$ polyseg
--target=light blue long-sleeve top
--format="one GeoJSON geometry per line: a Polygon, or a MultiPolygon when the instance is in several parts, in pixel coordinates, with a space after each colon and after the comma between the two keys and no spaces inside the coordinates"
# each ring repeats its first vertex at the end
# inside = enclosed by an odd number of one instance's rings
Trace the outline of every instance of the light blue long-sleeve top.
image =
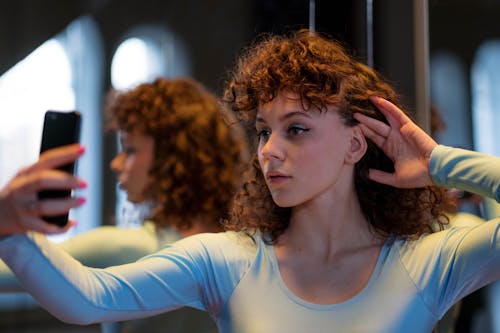
{"type": "MultiPolygon", "coordinates": [[[[276,332],[430,332],[439,318],[459,299],[492,281],[500,279],[500,246],[499,235],[500,219],[496,219],[474,227],[452,228],[411,240],[390,237],[383,246],[371,278],[363,290],[349,300],[337,304],[319,305],[302,300],[290,291],[281,278],[273,246],[265,244],[261,237],[232,232],[196,235],[179,241],[135,263],[103,269],[86,268],[66,254],[50,244],[42,235],[34,234],[10,236],[0,242],[0,256],[18,276],[25,289],[53,314],[64,321],[84,324],[95,322],[122,320],[152,315],[182,306],[190,306],[208,311],[214,318],[221,332],[255,333],[276,332]]],[[[433,151],[430,161],[431,176],[436,184],[460,188],[500,199],[500,158],[438,145],[433,151]]]]}

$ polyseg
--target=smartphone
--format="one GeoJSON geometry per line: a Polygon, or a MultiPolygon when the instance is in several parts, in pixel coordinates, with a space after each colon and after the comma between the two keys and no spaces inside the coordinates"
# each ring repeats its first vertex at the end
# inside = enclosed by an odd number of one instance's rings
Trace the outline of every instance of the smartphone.
{"type": "MultiPolygon", "coordinates": [[[[81,122],[81,114],[77,111],[66,112],[49,110],[45,113],[40,152],[41,153],[49,149],[71,144],[78,143],[79,141],[81,122]]],[[[45,190],[38,193],[39,199],[55,199],[69,197],[71,196],[71,190],[45,190]]],[[[42,218],[48,222],[63,227],[68,223],[68,214],[57,216],[46,216],[42,218]]],[[[75,164],[74,162],[58,168],[64,171],[73,174],[75,171],[75,164]]]]}

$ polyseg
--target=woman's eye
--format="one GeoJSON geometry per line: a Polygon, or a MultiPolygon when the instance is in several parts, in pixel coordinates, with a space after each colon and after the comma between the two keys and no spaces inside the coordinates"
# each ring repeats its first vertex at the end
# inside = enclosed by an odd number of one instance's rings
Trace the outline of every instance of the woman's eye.
{"type": "Polygon", "coordinates": [[[134,147],[124,147],[123,150],[124,153],[128,155],[132,155],[131,154],[135,153],[135,151],[136,151],[134,147]]]}
{"type": "Polygon", "coordinates": [[[261,130],[257,130],[257,135],[259,139],[266,138],[271,134],[270,130],[264,129],[259,129],[261,130]]]}
{"type": "Polygon", "coordinates": [[[292,135],[299,135],[305,132],[309,131],[309,129],[302,126],[293,125],[288,128],[288,133],[292,135]]]}

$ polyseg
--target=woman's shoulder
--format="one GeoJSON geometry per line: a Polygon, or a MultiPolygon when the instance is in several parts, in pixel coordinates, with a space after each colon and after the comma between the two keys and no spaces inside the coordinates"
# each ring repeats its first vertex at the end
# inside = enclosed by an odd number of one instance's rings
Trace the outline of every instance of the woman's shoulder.
{"type": "Polygon", "coordinates": [[[401,261],[408,267],[416,267],[418,271],[428,269],[434,265],[438,265],[444,258],[453,258],[458,259],[458,256],[474,251],[474,248],[480,248],[491,241],[491,235],[495,233],[500,220],[480,223],[476,221],[468,220],[459,224],[454,224],[443,230],[422,235],[415,239],[394,238],[389,244],[391,251],[395,251],[398,255],[401,261]]]}
{"type": "Polygon", "coordinates": [[[207,275],[216,274],[218,282],[225,286],[236,286],[244,275],[246,274],[256,259],[259,248],[259,243],[258,236],[254,236],[239,232],[228,231],[217,233],[202,233],[189,236],[167,246],[164,250],[169,252],[169,248],[182,257],[189,258],[189,262],[194,263],[199,271],[205,271],[207,275]]]}
{"type": "Polygon", "coordinates": [[[218,256],[223,257],[226,259],[238,259],[251,260],[255,255],[258,249],[260,241],[260,237],[257,235],[252,235],[243,232],[225,231],[226,232],[212,233],[202,233],[189,236],[180,240],[175,243],[176,245],[185,249],[192,253],[196,252],[205,255],[210,255],[211,258],[218,256]]]}

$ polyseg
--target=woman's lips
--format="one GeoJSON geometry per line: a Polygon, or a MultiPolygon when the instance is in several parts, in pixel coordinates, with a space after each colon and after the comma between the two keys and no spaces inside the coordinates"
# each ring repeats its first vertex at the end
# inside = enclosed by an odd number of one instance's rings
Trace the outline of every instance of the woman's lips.
{"type": "Polygon", "coordinates": [[[280,184],[287,181],[287,180],[291,178],[291,177],[285,174],[278,172],[269,172],[266,174],[266,178],[269,184],[280,184]]]}

